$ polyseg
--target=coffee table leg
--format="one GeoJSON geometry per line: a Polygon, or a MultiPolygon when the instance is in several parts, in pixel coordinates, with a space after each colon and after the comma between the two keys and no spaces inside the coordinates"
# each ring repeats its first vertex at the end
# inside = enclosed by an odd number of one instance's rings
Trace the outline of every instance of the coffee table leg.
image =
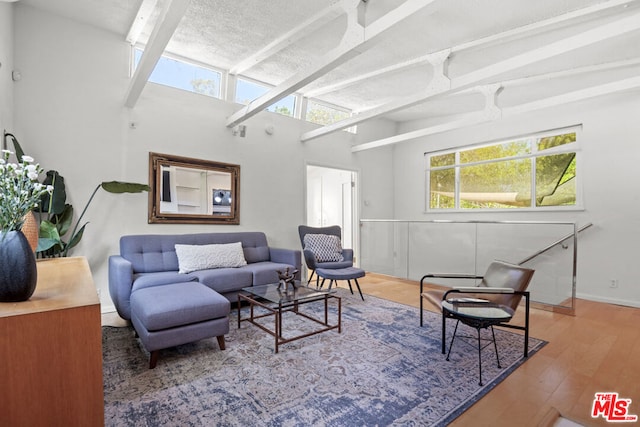
{"type": "Polygon", "coordinates": [[[338,332],[341,333],[341,298],[339,297],[337,297],[338,301],[338,332]]]}
{"type": "Polygon", "coordinates": [[[325,313],[324,324],[327,325],[328,325],[328,295],[325,295],[324,300],[324,315],[325,313]]]}
{"type": "Polygon", "coordinates": [[[442,315],[442,325],[441,332],[442,330],[441,346],[441,350],[442,354],[445,354],[446,348],[445,339],[446,341],[446,315],[443,308],[442,315]]]}
{"type": "Polygon", "coordinates": [[[279,349],[279,340],[283,337],[281,336],[282,332],[282,304],[280,303],[278,307],[278,311],[276,315],[274,316],[275,318],[275,353],[278,353],[279,349]]]}
{"type": "Polygon", "coordinates": [[[483,385],[482,378],[482,366],[481,347],[480,328],[477,328],[478,344],[478,351],[479,371],[479,385],[481,386],[483,385]]]}

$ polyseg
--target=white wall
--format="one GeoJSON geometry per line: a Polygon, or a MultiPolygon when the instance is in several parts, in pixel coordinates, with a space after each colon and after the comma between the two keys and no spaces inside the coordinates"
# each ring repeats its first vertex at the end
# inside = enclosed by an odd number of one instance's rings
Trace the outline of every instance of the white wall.
{"type": "MultiPolygon", "coordinates": [[[[368,161],[364,167],[360,165],[359,158],[350,152],[350,145],[357,142],[353,135],[342,131],[316,141],[300,143],[300,134],[313,128],[311,124],[264,111],[248,121],[246,138],[234,137],[224,122],[239,106],[210,98],[148,83],[134,109],[123,108],[123,102],[128,85],[129,47],[122,36],[79,24],[18,3],[16,9],[15,42],[15,65],[22,70],[23,79],[15,85],[15,132],[26,151],[46,168],[58,170],[65,178],[69,200],[78,215],[99,182],[114,180],[148,183],[148,155],[150,151],[239,164],[241,168],[240,189],[240,226],[147,224],[147,194],[115,195],[99,190],[85,217],[88,225],[81,243],[71,254],[87,256],[103,305],[103,312],[113,308],[108,295],[107,258],[117,252],[120,235],[138,233],[177,233],[207,231],[264,230],[271,246],[300,249],[297,226],[304,222],[304,175],[306,162],[361,171],[364,177],[391,174],[390,157],[377,154],[364,156],[368,161]],[[264,130],[268,124],[275,127],[274,135],[267,135],[264,130]],[[272,197],[274,188],[280,192],[277,198],[272,197]]],[[[371,126],[378,134],[391,133],[389,123],[379,122],[371,126]]],[[[375,202],[376,195],[366,196],[375,202]]]]}
{"type": "MultiPolygon", "coordinates": [[[[385,219],[394,218],[395,205],[393,201],[395,174],[393,161],[394,157],[394,147],[390,146],[372,150],[356,152],[355,155],[361,167],[360,182],[360,219],[385,219]]],[[[367,124],[368,126],[358,125],[358,137],[364,142],[396,135],[397,128],[394,123],[387,120],[377,120],[367,124]]]]}
{"type": "Polygon", "coordinates": [[[590,299],[640,306],[640,286],[636,285],[635,260],[637,241],[640,236],[639,145],[636,140],[640,132],[640,95],[637,91],[564,106],[511,119],[354,154],[349,150],[352,144],[392,135],[421,125],[415,122],[399,128],[383,120],[359,126],[358,136],[341,132],[300,144],[300,134],[314,127],[308,123],[265,112],[247,121],[247,138],[234,137],[224,125],[225,119],[237,109],[236,105],[151,84],[147,86],[134,110],[122,107],[128,83],[129,47],[121,35],[110,33],[42,12],[20,3],[0,5],[0,124],[17,135],[24,149],[47,169],[57,169],[66,179],[69,200],[79,212],[99,182],[113,180],[148,183],[148,153],[152,151],[241,164],[241,225],[225,226],[147,224],[147,195],[115,195],[99,191],[84,219],[90,222],[82,242],[72,254],[87,256],[106,311],[111,304],[107,294],[107,256],[117,253],[119,236],[132,233],[176,233],[200,231],[263,230],[273,246],[299,248],[297,225],[304,222],[304,176],[306,163],[360,171],[360,218],[431,219],[424,212],[424,151],[473,143],[575,124],[583,124],[581,173],[583,178],[585,211],[554,213],[465,214],[446,217],[472,219],[568,220],[596,224],[581,236],[579,246],[578,295],[590,299]],[[13,49],[13,67],[22,71],[22,81],[11,82],[9,68],[13,49]],[[620,280],[617,290],[607,287],[611,277],[620,280]],[[270,197],[275,187],[282,191],[279,201],[270,197]],[[274,125],[275,133],[270,136],[264,132],[265,125],[274,125]],[[15,9],[15,23],[11,17],[11,9],[15,9]]]}
{"type": "MultiPolygon", "coordinates": [[[[13,67],[13,4],[9,3],[0,3],[0,132],[5,129],[9,132],[13,125],[13,83],[11,75],[13,67]]],[[[10,149],[13,150],[13,146],[9,146],[10,149]]],[[[0,143],[1,148],[3,143],[0,143]]]]}
{"type": "MultiPolygon", "coordinates": [[[[640,285],[635,267],[640,237],[640,145],[637,140],[640,133],[640,92],[636,91],[608,96],[527,114],[519,117],[472,127],[396,145],[394,155],[396,219],[523,220],[575,221],[581,224],[592,222],[594,226],[580,235],[578,246],[577,296],[583,298],[640,307],[640,285]],[[580,140],[581,148],[578,172],[583,184],[584,210],[567,212],[511,212],[502,214],[473,212],[461,214],[425,214],[424,152],[492,140],[566,126],[583,124],[580,140]],[[619,279],[619,286],[616,290],[609,287],[609,279],[619,279]]],[[[421,123],[412,123],[401,129],[402,133],[416,127],[421,123]]]]}

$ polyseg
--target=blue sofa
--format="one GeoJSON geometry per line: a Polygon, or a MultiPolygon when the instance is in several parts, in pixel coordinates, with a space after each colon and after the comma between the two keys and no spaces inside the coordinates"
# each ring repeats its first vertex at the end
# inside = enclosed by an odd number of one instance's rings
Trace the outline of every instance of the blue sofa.
{"type": "Polygon", "coordinates": [[[278,282],[277,270],[292,268],[298,270],[296,279],[300,280],[301,262],[301,251],[268,247],[266,235],[261,232],[230,232],[228,233],[209,233],[166,235],[131,235],[120,237],[120,255],[109,256],[109,289],[112,300],[119,315],[126,320],[131,320],[131,294],[140,289],[186,282],[196,281],[214,290],[232,302],[237,301],[237,295],[241,288],[278,282]],[[241,267],[205,269],[186,273],[179,273],[179,263],[175,248],[175,244],[194,245],[227,244],[241,242],[244,255],[247,264],[241,267]]]}

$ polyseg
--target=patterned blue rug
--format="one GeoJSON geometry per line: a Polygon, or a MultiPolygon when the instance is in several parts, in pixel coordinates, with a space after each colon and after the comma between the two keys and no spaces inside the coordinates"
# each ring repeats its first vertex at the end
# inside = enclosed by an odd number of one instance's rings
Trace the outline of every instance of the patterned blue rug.
{"type": "MultiPolygon", "coordinates": [[[[425,311],[425,327],[419,327],[419,309],[368,296],[364,302],[343,289],[338,289],[342,302],[342,333],[331,331],[282,345],[278,354],[274,352],[273,338],[258,328],[245,322],[237,329],[237,312],[232,308],[230,333],[226,338],[226,351],[220,351],[214,338],[161,351],[157,368],[148,370],[148,354],[144,351],[130,328],[103,327],[105,422],[107,426],[331,426],[443,426],[448,424],[494,387],[522,363],[523,337],[514,333],[495,329],[502,369],[497,368],[493,346],[483,349],[483,387],[478,385],[478,358],[475,343],[467,344],[457,338],[449,362],[440,351],[440,315],[425,311]]],[[[291,313],[284,318],[285,331],[305,331],[310,323],[291,313]]],[[[544,341],[530,338],[530,357],[545,345],[544,341]]],[[[321,302],[303,306],[306,311],[322,310],[321,302]]],[[[330,322],[337,316],[332,308],[330,322]]],[[[476,330],[467,330],[465,334],[474,335],[476,330]]]]}

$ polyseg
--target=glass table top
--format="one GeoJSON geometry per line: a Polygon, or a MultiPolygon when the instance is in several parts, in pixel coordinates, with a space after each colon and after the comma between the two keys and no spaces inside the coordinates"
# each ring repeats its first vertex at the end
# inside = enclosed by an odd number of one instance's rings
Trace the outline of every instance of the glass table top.
{"type": "Polygon", "coordinates": [[[297,302],[314,298],[321,297],[325,295],[335,293],[335,289],[329,290],[323,290],[298,284],[295,288],[289,285],[287,291],[280,290],[279,284],[275,283],[274,284],[270,284],[243,288],[242,291],[277,304],[297,302]]]}

